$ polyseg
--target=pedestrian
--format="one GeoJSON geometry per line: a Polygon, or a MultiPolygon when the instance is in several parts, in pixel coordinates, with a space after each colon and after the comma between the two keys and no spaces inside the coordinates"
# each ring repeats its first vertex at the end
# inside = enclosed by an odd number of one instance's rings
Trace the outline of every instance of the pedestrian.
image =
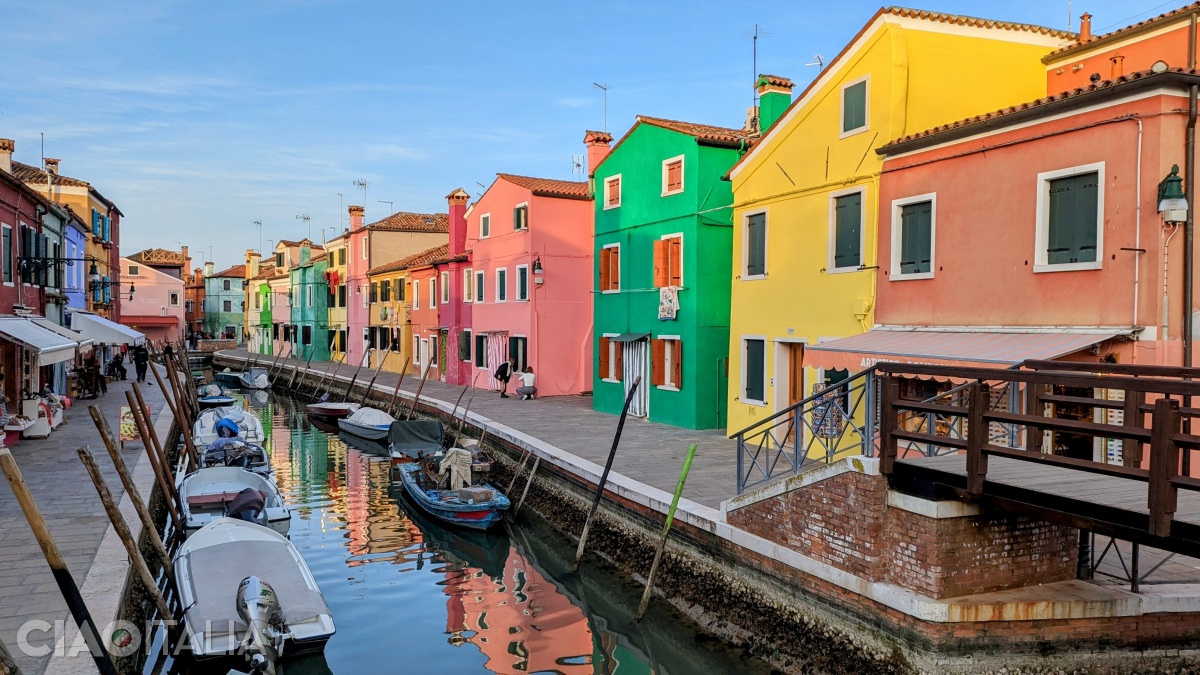
{"type": "Polygon", "coordinates": [[[264,510],[266,495],[262,492],[252,488],[245,488],[237,494],[229,504],[226,511],[227,517],[238,519],[250,522],[256,522],[257,516],[264,510]]]}
{"type": "Polygon", "coordinates": [[[135,365],[137,382],[142,383],[146,383],[147,368],[150,358],[148,350],[143,346],[138,345],[133,350],[132,358],[135,365]]]}
{"type": "Polygon", "coordinates": [[[535,376],[532,367],[527,366],[525,370],[520,376],[522,386],[520,386],[516,389],[516,393],[520,395],[522,400],[532,400],[537,392],[535,385],[535,376]]]}
{"type": "Polygon", "coordinates": [[[507,360],[499,365],[494,374],[495,379],[501,383],[500,398],[510,398],[507,394],[507,387],[510,379],[516,368],[516,357],[511,357],[507,360]]]}

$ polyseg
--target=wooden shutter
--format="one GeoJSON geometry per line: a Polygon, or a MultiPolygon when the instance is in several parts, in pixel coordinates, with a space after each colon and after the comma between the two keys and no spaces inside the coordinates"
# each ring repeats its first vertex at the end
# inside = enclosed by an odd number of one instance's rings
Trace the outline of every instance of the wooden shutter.
{"type": "Polygon", "coordinates": [[[1053,264],[1096,261],[1098,252],[1096,224],[1098,212],[1098,173],[1091,172],[1050,181],[1049,189],[1050,205],[1047,246],[1047,262],[1053,264]]]}
{"type": "Polygon", "coordinates": [[[746,340],[745,345],[746,372],[745,393],[745,398],[756,401],[763,401],[765,395],[764,391],[765,387],[763,380],[765,351],[764,340],[746,340]]]}
{"type": "Polygon", "coordinates": [[[668,285],[678,287],[682,286],[682,260],[681,256],[682,246],[682,237],[674,237],[666,241],[668,250],[667,255],[668,285]]]}
{"type": "Polygon", "coordinates": [[[839,197],[835,201],[835,225],[834,268],[858,267],[861,265],[861,204],[862,192],[839,197]]]}
{"type": "Polygon", "coordinates": [[[599,271],[599,291],[605,291],[609,289],[609,256],[612,249],[604,248],[600,250],[599,271]]]}
{"type": "Polygon", "coordinates": [[[747,276],[756,276],[765,274],[765,214],[755,214],[748,217],[746,240],[747,252],[746,257],[747,263],[746,272],[747,276]]]}
{"type": "Polygon", "coordinates": [[[672,366],[672,384],[677,388],[682,389],[682,345],[681,340],[675,340],[668,343],[668,347],[673,349],[672,366]]]}
{"type": "Polygon", "coordinates": [[[682,161],[675,161],[667,164],[666,177],[667,180],[666,191],[669,192],[677,191],[682,189],[682,161]]]}
{"type": "Polygon", "coordinates": [[[615,343],[615,371],[614,376],[616,380],[621,381],[623,380],[623,354],[625,343],[615,343]]]}
{"type": "Polygon", "coordinates": [[[669,251],[668,240],[660,240],[653,241],[654,287],[663,287],[669,285],[669,251]]]}
{"type": "Polygon", "coordinates": [[[666,349],[666,341],[659,339],[653,339],[651,342],[651,384],[655,386],[664,385],[665,383],[664,375],[665,371],[666,349]]]}
{"type": "Polygon", "coordinates": [[[620,248],[611,248],[609,256],[609,283],[608,290],[620,290],[620,248]]]}
{"type": "Polygon", "coordinates": [[[843,89],[843,117],[842,132],[847,132],[866,126],[866,103],[867,83],[863,81],[843,89]]]}
{"type": "Polygon", "coordinates": [[[927,273],[931,271],[932,214],[932,202],[922,202],[903,206],[901,212],[900,274],[927,273]]]}
{"type": "Polygon", "coordinates": [[[609,343],[610,341],[608,337],[600,337],[599,344],[599,371],[601,379],[607,379],[609,376],[609,343]]]}
{"type": "Polygon", "coordinates": [[[620,176],[609,179],[605,182],[606,190],[606,204],[609,206],[615,206],[619,205],[620,199],[620,176]]]}

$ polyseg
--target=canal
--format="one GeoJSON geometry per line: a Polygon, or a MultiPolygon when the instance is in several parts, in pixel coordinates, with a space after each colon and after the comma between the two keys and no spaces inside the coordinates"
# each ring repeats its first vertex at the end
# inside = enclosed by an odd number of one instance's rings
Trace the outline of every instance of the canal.
{"type": "MultiPolygon", "coordinates": [[[[703,633],[690,619],[658,600],[641,623],[632,619],[643,588],[596,559],[586,560],[577,575],[569,569],[576,544],[530,511],[511,530],[484,534],[444,528],[424,517],[392,483],[385,449],[313,424],[300,401],[284,395],[255,392],[245,401],[262,419],[277,481],[294,512],[290,538],[308,562],[333,612],[337,629],[323,656],[289,663],[283,673],[336,673],[340,675],[386,673],[457,675],[493,673],[592,674],[770,674],[769,666],[703,633]]],[[[226,673],[225,669],[177,660],[170,669],[176,673],[226,673]]]]}

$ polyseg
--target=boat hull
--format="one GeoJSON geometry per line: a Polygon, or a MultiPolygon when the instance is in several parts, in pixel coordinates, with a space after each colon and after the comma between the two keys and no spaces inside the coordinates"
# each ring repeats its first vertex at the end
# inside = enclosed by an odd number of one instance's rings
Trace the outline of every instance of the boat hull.
{"type": "MultiPolygon", "coordinates": [[[[417,473],[421,471],[420,463],[407,463],[395,467],[400,474],[405,491],[416,505],[425,512],[441,522],[461,527],[478,530],[487,530],[499,523],[510,504],[509,500],[494,487],[484,486],[494,491],[497,498],[478,504],[472,504],[457,502],[449,502],[431,498],[417,483],[417,473]]],[[[431,491],[438,494],[445,491],[431,491]]]]}
{"type": "Polygon", "coordinates": [[[215,380],[222,383],[236,385],[240,384],[240,377],[244,374],[241,372],[234,372],[218,372],[214,374],[215,380]]]}
{"type": "Polygon", "coordinates": [[[358,409],[358,405],[345,403],[314,403],[306,406],[307,412],[312,415],[325,418],[343,418],[349,415],[358,409]]]}
{"type": "Polygon", "coordinates": [[[338,427],[344,432],[370,440],[378,441],[387,439],[390,425],[381,427],[373,426],[369,426],[357,424],[346,419],[338,419],[338,427]]]}
{"type": "Polygon", "coordinates": [[[233,397],[227,396],[208,396],[198,398],[201,409],[208,409],[235,405],[237,401],[233,397]]]}

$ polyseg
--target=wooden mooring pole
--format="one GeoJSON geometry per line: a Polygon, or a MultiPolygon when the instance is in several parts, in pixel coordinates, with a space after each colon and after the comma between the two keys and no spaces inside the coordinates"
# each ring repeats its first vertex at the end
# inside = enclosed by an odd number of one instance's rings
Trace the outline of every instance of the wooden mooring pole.
{"type": "Polygon", "coordinates": [[[383,350],[378,350],[384,355],[380,358],[380,362],[366,388],[360,404],[365,406],[373,390],[374,384],[383,367],[387,357],[387,352],[383,350]]]}
{"type": "Polygon", "coordinates": [[[369,359],[371,350],[367,349],[360,361],[360,362],[355,370],[351,380],[343,397],[343,401],[348,401],[351,394],[359,373],[364,365],[369,359]]]}
{"type": "Polygon", "coordinates": [[[58,548],[9,449],[0,446],[0,469],[4,473],[40,547],[63,597],[86,642],[101,675],[119,675],[105,647],[101,643],[100,633],[58,548]]]}
{"type": "Polygon", "coordinates": [[[405,420],[411,420],[418,402],[430,370],[431,370],[431,366],[427,363],[425,369],[409,410],[405,420]]]}
{"type": "Polygon", "coordinates": [[[633,382],[627,395],[621,412],[611,448],[591,506],[585,521],[573,565],[572,570],[577,572],[585,549],[591,524],[598,509],[617,449],[632,400],[642,380],[640,374],[633,382]]]}
{"type": "Polygon", "coordinates": [[[536,457],[536,458],[525,485],[520,499],[513,513],[513,517],[515,518],[521,509],[526,498],[537,471],[540,465],[540,456],[536,457]]]}
{"type": "Polygon", "coordinates": [[[407,357],[403,366],[399,373],[399,378],[389,402],[387,411],[389,415],[393,414],[396,401],[402,384],[405,378],[407,369],[409,365],[410,361],[407,357]]]}
{"type": "Polygon", "coordinates": [[[672,501],[666,516],[664,526],[647,580],[647,584],[635,617],[638,621],[643,617],[648,607],[654,583],[679,501],[697,448],[696,444],[692,443],[690,447],[673,496],[672,501]]]}
{"type": "Polygon", "coordinates": [[[135,424],[143,443],[148,458],[154,471],[160,489],[163,493],[168,512],[177,532],[183,534],[183,523],[181,515],[181,500],[175,488],[173,472],[170,467],[162,464],[155,450],[148,431],[145,427],[144,420],[136,406],[136,401],[131,392],[127,391],[127,399],[131,406],[135,424]]]}
{"type": "MultiPolygon", "coordinates": [[[[462,417],[457,428],[451,447],[456,447],[462,432],[465,426],[473,400],[476,391],[475,384],[480,374],[477,372],[470,386],[471,392],[462,417]]],[[[452,421],[454,420],[457,412],[458,402],[456,402],[454,414],[452,412],[452,421]]],[[[462,397],[460,394],[459,400],[460,402],[462,397]]]]}
{"type": "Polygon", "coordinates": [[[191,421],[181,417],[179,410],[171,401],[171,397],[164,387],[163,381],[157,370],[152,368],[155,378],[159,385],[160,389],[164,391],[164,399],[176,422],[179,426],[185,442],[186,453],[188,456],[189,469],[193,470],[199,467],[199,459],[197,450],[194,445],[191,433],[191,421]]]}

